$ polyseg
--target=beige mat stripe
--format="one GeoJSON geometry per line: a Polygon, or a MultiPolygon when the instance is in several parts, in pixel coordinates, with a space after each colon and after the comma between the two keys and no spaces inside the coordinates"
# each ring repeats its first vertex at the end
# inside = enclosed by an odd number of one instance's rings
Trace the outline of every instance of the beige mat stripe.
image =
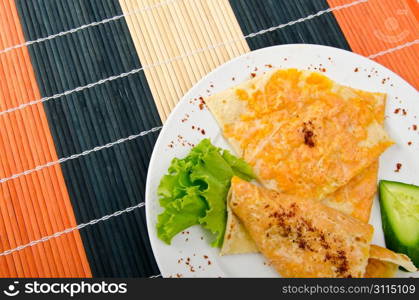
{"type": "MultiPolygon", "coordinates": [[[[228,0],[176,0],[160,7],[130,15],[126,19],[138,54],[143,66],[153,64],[222,42],[243,35],[228,0]]],[[[186,58],[145,70],[146,76],[158,110],[163,122],[167,117],[173,108],[186,92],[198,81],[216,67],[233,58],[250,51],[245,39],[219,48],[206,51],[186,58]]],[[[119,0],[125,14],[145,7],[158,4],[162,0],[119,0]]]]}

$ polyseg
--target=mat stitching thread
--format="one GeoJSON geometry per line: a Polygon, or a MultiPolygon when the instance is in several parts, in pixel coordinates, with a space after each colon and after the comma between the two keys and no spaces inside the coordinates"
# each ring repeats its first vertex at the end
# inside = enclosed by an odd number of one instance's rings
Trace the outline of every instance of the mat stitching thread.
{"type": "Polygon", "coordinates": [[[374,54],[368,56],[368,58],[372,59],[377,57],[380,56],[391,53],[392,52],[403,49],[404,48],[417,44],[419,44],[419,39],[416,39],[416,40],[408,42],[404,44],[391,48],[384,50],[374,54]]]}
{"type": "Polygon", "coordinates": [[[114,217],[130,212],[134,210],[145,206],[144,202],[139,203],[139,204],[120,210],[108,215],[106,215],[100,218],[92,220],[86,223],[83,223],[71,228],[68,228],[64,230],[42,238],[17,247],[12,249],[7,250],[1,253],[0,252],[0,257],[8,255],[14,252],[22,250],[28,247],[31,247],[43,242],[45,242],[53,238],[57,238],[61,236],[83,228],[89,226],[102,222],[114,217]]]}
{"type": "Polygon", "coordinates": [[[59,160],[49,162],[45,164],[36,166],[35,168],[24,171],[20,173],[13,174],[12,176],[0,179],[0,183],[4,183],[10,180],[15,179],[21,176],[24,176],[43,169],[49,167],[66,162],[67,161],[75,159],[90,154],[90,153],[100,151],[104,149],[109,148],[115,145],[144,136],[150,133],[158,131],[163,127],[161,126],[155,127],[149,130],[143,131],[137,134],[128,136],[129,137],[119,139],[113,142],[108,143],[104,145],[95,147],[91,149],[83,151],[83,152],[66,157],[58,159],[59,160]]]}
{"type": "Polygon", "coordinates": [[[159,3],[149,6],[145,6],[134,10],[125,14],[116,15],[116,16],[87,24],[65,31],[64,31],[34,40],[28,41],[24,43],[14,45],[0,50],[0,54],[1,54],[17,49],[39,43],[59,37],[61,37],[70,34],[75,33],[82,30],[104,24],[121,19],[122,18],[137,14],[138,13],[151,10],[177,1],[178,0],[170,0],[166,1],[163,1],[159,3]]]}

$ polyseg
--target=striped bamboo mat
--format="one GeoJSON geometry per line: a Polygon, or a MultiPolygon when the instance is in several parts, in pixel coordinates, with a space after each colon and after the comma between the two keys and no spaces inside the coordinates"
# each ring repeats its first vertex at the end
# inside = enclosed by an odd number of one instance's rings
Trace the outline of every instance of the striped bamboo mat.
{"type": "Polygon", "coordinates": [[[149,159],[160,127],[183,94],[207,73],[228,60],[255,49],[286,43],[315,43],[347,49],[367,56],[402,45],[402,49],[375,57],[377,61],[395,71],[417,88],[419,84],[418,68],[419,54],[419,7],[415,0],[145,0],[2,0],[0,4],[0,277],[139,277],[159,274],[148,239],[143,208],[146,175],[149,159]],[[116,216],[66,233],[59,232],[116,213],[116,216]],[[268,32],[262,30],[295,21],[300,21],[268,32]],[[298,20],[323,11],[315,17],[298,20]],[[415,40],[415,45],[405,44],[415,40]]]}

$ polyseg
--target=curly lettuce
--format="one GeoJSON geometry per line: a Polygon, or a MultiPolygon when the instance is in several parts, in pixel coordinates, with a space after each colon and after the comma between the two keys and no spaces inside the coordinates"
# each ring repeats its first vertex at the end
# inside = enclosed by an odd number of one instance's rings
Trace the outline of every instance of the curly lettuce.
{"type": "Polygon", "coordinates": [[[248,181],[255,177],[251,167],[243,160],[232,155],[229,151],[213,146],[209,139],[203,139],[184,159],[173,159],[166,175],[162,177],[158,190],[159,201],[164,210],[158,217],[157,230],[158,237],[169,245],[174,236],[191,226],[199,224],[212,233],[214,237],[211,245],[215,247],[222,247],[227,218],[226,203],[227,195],[230,187],[231,179],[234,175],[248,181]]]}

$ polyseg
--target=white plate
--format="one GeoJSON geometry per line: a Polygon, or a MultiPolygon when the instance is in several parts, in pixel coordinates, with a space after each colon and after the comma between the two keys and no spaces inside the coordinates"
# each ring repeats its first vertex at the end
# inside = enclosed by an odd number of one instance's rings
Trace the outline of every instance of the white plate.
{"type": "MultiPolygon", "coordinates": [[[[380,163],[379,178],[404,182],[419,185],[419,159],[419,131],[412,131],[411,126],[419,123],[419,101],[417,91],[399,76],[382,66],[366,58],[350,52],[326,46],[299,44],[277,46],[261,49],[237,58],[219,67],[199,82],[183,97],[166,122],[154,148],[149,167],[146,190],[146,207],[147,225],[154,254],[163,277],[175,276],[190,277],[266,277],[277,276],[274,270],[265,264],[261,254],[238,255],[219,257],[219,249],[210,247],[207,233],[197,225],[189,229],[186,233],[177,235],[170,246],[157,239],[156,228],[157,215],[162,211],[158,203],[157,188],[162,176],[166,173],[171,161],[174,157],[183,157],[190,151],[190,144],[196,144],[204,138],[210,138],[215,145],[232,150],[222,137],[220,129],[209,111],[205,108],[201,110],[199,98],[222,91],[251,78],[251,73],[259,74],[270,69],[270,65],[279,68],[295,68],[321,71],[334,80],[345,85],[370,91],[384,92],[388,94],[386,114],[386,129],[397,144],[389,149],[381,156],[380,163]],[[400,172],[394,172],[397,163],[403,164],[400,172]],[[401,110],[397,115],[393,112],[398,108],[405,109],[406,115],[401,110]],[[204,135],[196,128],[205,129],[204,135]],[[407,145],[410,140],[412,145],[407,145]]],[[[376,198],[370,222],[375,228],[373,243],[384,246],[384,241],[378,201],[376,198]]],[[[412,273],[399,272],[399,276],[412,276],[412,273]]]]}

